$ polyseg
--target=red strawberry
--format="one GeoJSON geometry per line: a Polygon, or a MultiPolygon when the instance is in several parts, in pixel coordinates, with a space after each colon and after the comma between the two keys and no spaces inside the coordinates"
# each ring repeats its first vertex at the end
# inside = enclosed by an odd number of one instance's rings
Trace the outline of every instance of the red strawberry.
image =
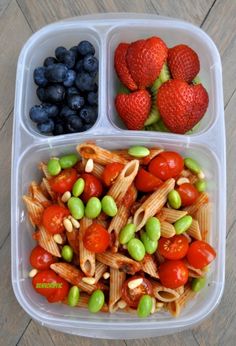
{"type": "Polygon", "coordinates": [[[164,42],[160,38],[156,37],[152,37],[145,40],[139,40],[130,44],[127,51],[126,58],[127,65],[131,75],[133,79],[137,84],[139,89],[143,89],[149,86],[151,86],[156,79],[159,75],[165,61],[166,61],[167,57],[168,50],[164,42]]]}
{"type": "Polygon", "coordinates": [[[145,90],[141,90],[128,94],[119,94],[116,96],[115,103],[116,109],[119,115],[129,130],[140,130],[142,129],[151,109],[151,95],[145,90]]]}
{"type": "Polygon", "coordinates": [[[169,69],[170,69],[173,79],[176,79],[183,80],[190,83],[197,75],[199,72],[200,68],[200,64],[198,56],[196,52],[188,46],[181,44],[183,45],[178,45],[168,50],[168,61],[167,59],[169,69]]]}
{"type": "Polygon", "coordinates": [[[173,79],[166,82],[160,87],[157,96],[157,106],[158,108],[164,123],[171,132],[183,134],[193,128],[200,120],[204,115],[207,109],[208,105],[208,94],[204,87],[200,84],[196,85],[190,85],[184,81],[177,80],[173,79]]]}
{"type": "Polygon", "coordinates": [[[118,76],[120,80],[128,89],[133,90],[131,91],[137,90],[137,86],[131,76],[126,63],[126,56],[129,45],[128,43],[120,43],[116,49],[115,52],[114,61],[114,65],[118,76]]]}

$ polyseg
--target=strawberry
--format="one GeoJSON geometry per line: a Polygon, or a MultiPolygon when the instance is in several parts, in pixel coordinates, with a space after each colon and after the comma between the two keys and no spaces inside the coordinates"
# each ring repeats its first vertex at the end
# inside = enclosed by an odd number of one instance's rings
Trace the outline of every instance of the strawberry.
{"type": "Polygon", "coordinates": [[[171,132],[183,134],[191,129],[198,123],[205,113],[207,109],[208,105],[208,94],[204,87],[200,84],[196,85],[190,85],[184,81],[177,80],[173,79],[166,82],[160,87],[157,96],[157,106],[158,108],[164,123],[171,132]]]}
{"type": "Polygon", "coordinates": [[[165,44],[160,38],[156,37],[152,37],[145,40],[139,40],[130,44],[127,50],[126,59],[127,66],[130,73],[133,79],[136,83],[139,89],[144,89],[149,86],[151,86],[156,79],[159,75],[165,61],[166,61],[168,52],[167,46],[165,44]]]}
{"type": "Polygon", "coordinates": [[[131,91],[137,90],[137,86],[131,76],[126,63],[126,56],[129,45],[128,43],[120,43],[116,49],[115,51],[114,62],[114,66],[118,76],[123,85],[125,85],[128,89],[133,90],[131,91]]]}
{"type": "Polygon", "coordinates": [[[145,121],[149,114],[151,107],[151,95],[145,90],[141,90],[128,94],[119,94],[116,96],[115,103],[116,109],[119,115],[129,130],[141,130],[144,126],[145,121]]]}
{"type": "Polygon", "coordinates": [[[181,44],[174,47],[168,50],[168,61],[167,59],[169,69],[170,69],[173,79],[176,79],[183,80],[190,83],[197,75],[199,72],[200,68],[200,64],[198,56],[196,52],[188,46],[186,45],[181,44]]]}

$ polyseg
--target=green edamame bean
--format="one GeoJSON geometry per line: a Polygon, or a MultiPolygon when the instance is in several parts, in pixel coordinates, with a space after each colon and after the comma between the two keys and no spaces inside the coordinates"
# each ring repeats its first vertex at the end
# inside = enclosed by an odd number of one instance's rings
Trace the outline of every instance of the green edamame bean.
{"type": "Polygon", "coordinates": [[[74,184],[72,188],[72,192],[73,196],[78,197],[83,193],[85,185],[85,182],[83,178],[79,178],[74,184]]]}
{"type": "Polygon", "coordinates": [[[205,180],[203,179],[198,180],[195,184],[196,189],[197,187],[198,192],[204,192],[206,190],[207,184],[205,180]]]}
{"type": "Polygon", "coordinates": [[[88,201],[85,208],[85,216],[89,218],[94,219],[99,216],[100,213],[102,208],[100,200],[96,197],[91,197],[88,201]]]}
{"type": "Polygon", "coordinates": [[[117,208],[116,204],[114,200],[111,196],[105,195],[107,196],[104,196],[101,202],[102,205],[102,209],[105,214],[111,217],[114,217],[117,213],[117,208]]]}
{"type": "Polygon", "coordinates": [[[103,291],[99,290],[95,290],[92,294],[89,300],[88,304],[88,308],[90,312],[95,313],[99,311],[100,311],[104,304],[105,298],[103,291]]]}
{"type": "Polygon", "coordinates": [[[179,209],[181,206],[181,198],[178,192],[179,191],[173,190],[168,193],[168,202],[170,206],[174,209],[179,209]]]}
{"type": "Polygon", "coordinates": [[[159,239],[161,235],[161,228],[159,219],[155,217],[150,217],[147,221],[146,225],[145,226],[146,231],[149,238],[154,241],[159,239]]]}
{"type": "Polygon", "coordinates": [[[137,315],[142,318],[144,317],[148,317],[150,315],[152,308],[152,304],[153,304],[151,296],[147,295],[144,295],[140,298],[137,310],[137,315]]]}
{"type": "Polygon", "coordinates": [[[84,205],[81,199],[77,197],[71,197],[68,201],[67,205],[73,217],[78,220],[79,219],[83,218],[84,214],[84,205]]]}
{"type": "Polygon", "coordinates": [[[68,262],[71,262],[73,257],[73,252],[72,248],[68,245],[64,245],[61,252],[61,255],[64,260],[68,262]]]}
{"type": "Polygon", "coordinates": [[[72,153],[73,154],[69,154],[61,157],[59,161],[62,168],[64,169],[73,167],[77,162],[78,161],[78,157],[77,155],[72,153]]]}
{"type": "Polygon", "coordinates": [[[130,255],[133,259],[137,261],[141,261],[144,258],[145,254],[145,248],[143,244],[139,239],[133,238],[128,243],[127,248],[130,255]]]}
{"type": "Polygon", "coordinates": [[[136,230],[136,226],[134,224],[130,223],[130,224],[125,225],[122,229],[119,235],[119,240],[120,244],[124,244],[123,245],[129,242],[133,237],[136,230]]]}
{"type": "Polygon", "coordinates": [[[174,223],[174,227],[176,232],[176,234],[181,234],[186,231],[187,231],[187,229],[191,226],[192,222],[192,217],[189,215],[187,215],[183,217],[178,220],[174,223]]]}
{"type": "Polygon", "coordinates": [[[148,156],[150,153],[149,149],[143,146],[134,146],[130,148],[129,147],[128,154],[134,157],[141,158],[148,156]]]}
{"type": "Polygon", "coordinates": [[[199,292],[203,287],[204,289],[204,287],[206,283],[206,278],[204,277],[200,277],[202,278],[194,278],[192,282],[191,287],[194,292],[199,292]]]}
{"type": "Polygon", "coordinates": [[[78,287],[76,286],[72,286],[69,291],[68,296],[68,305],[73,307],[77,305],[79,300],[80,292],[78,287]]]}
{"type": "Polygon", "coordinates": [[[49,160],[47,164],[47,169],[50,175],[54,176],[58,175],[61,171],[61,167],[59,161],[59,159],[57,158],[53,158],[49,159],[49,160]]]}
{"type": "Polygon", "coordinates": [[[201,168],[199,164],[194,159],[190,158],[185,158],[184,160],[184,164],[186,168],[187,168],[191,171],[196,174],[199,174],[201,172],[201,168]]]}
{"type": "Polygon", "coordinates": [[[144,245],[145,249],[148,254],[152,254],[157,250],[158,242],[155,240],[151,240],[148,236],[146,232],[142,232],[141,235],[141,240],[144,245]]]}

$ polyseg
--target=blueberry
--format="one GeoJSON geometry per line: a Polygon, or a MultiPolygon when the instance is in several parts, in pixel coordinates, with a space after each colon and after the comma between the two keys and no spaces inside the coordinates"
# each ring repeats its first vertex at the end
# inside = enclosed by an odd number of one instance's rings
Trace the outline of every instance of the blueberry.
{"type": "Polygon", "coordinates": [[[64,47],[60,46],[56,48],[55,53],[56,58],[57,58],[60,62],[65,52],[67,52],[67,49],[64,47]]]}
{"type": "Polygon", "coordinates": [[[54,129],[54,123],[50,118],[49,120],[43,123],[37,124],[37,127],[40,132],[44,134],[46,134],[51,133],[54,129]]]}
{"type": "Polygon", "coordinates": [[[98,71],[92,71],[90,72],[89,73],[92,78],[95,78],[97,75],[98,71]]]}
{"type": "Polygon", "coordinates": [[[63,64],[59,63],[60,64],[56,64],[50,65],[46,68],[45,75],[48,80],[48,81],[58,83],[62,82],[66,79],[67,71],[68,71],[67,67],[63,64]]]}
{"type": "Polygon", "coordinates": [[[98,105],[98,92],[90,91],[87,96],[87,100],[89,104],[93,106],[98,105]]]}
{"type": "Polygon", "coordinates": [[[46,68],[44,67],[37,67],[34,71],[33,75],[35,84],[39,85],[37,86],[41,86],[43,87],[47,85],[48,81],[46,75],[46,68]]]}
{"type": "Polygon", "coordinates": [[[53,118],[57,117],[57,116],[59,113],[59,107],[56,105],[51,104],[47,103],[44,103],[43,105],[47,113],[49,118],[53,118]]]}
{"type": "Polygon", "coordinates": [[[80,110],[80,118],[87,124],[94,124],[97,118],[97,112],[95,108],[88,106],[86,106],[80,110]]]}
{"type": "Polygon", "coordinates": [[[74,83],[76,76],[76,72],[73,70],[68,70],[66,74],[66,78],[63,83],[63,85],[67,87],[71,87],[74,83]]]}
{"type": "Polygon", "coordinates": [[[75,66],[75,68],[76,72],[80,72],[79,73],[84,71],[83,68],[83,59],[78,61],[77,62],[75,66]]]}
{"type": "Polygon", "coordinates": [[[36,91],[37,96],[41,102],[45,102],[47,101],[47,97],[46,93],[45,88],[41,87],[38,87],[36,91]]]}
{"type": "Polygon", "coordinates": [[[90,54],[84,57],[83,64],[84,69],[89,72],[97,72],[98,70],[98,61],[96,57],[90,54]]]}
{"type": "Polygon", "coordinates": [[[93,78],[88,74],[90,73],[83,72],[81,73],[79,73],[76,78],[75,83],[78,89],[82,91],[93,91],[94,87],[94,85],[93,78]]]}
{"type": "Polygon", "coordinates": [[[75,55],[72,51],[68,50],[70,51],[66,51],[63,55],[60,61],[65,64],[69,69],[70,67],[70,69],[74,67],[76,59],[75,55]]]}
{"type": "Polygon", "coordinates": [[[78,49],[77,51],[77,46],[74,46],[69,49],[69,50],[73,52],[75,56],[76,61],[77,60],[79,56],[78,49]]]}
{"type": "Polygon", "coordinates": [[[72,116],[68,118],[67,127],[68,131],[71,132],[79,132],[83,131],[83,123],[81,119],[77,116],[72,116]]]}
{"type": "Polygon", "coordinates": [[[73,86],[74,87],[70,87],[66,90],[67,96],[78,95],[79,94],[79,90],[77,88],[73,86]]]}
{"type": "Polygon", "coordinates": [[[42,105],[34,105],[30,110],[29,115],[31,119],[31,120],[39,124],[48,121],[48,114],[44,106],[42,105]]]}
{"type": "Polygon", "coordinates": [[[92,44],[89,42],[85,40],[83,41],[81,41],[78,45],[78,50],[79,54],[83,55],[84,56],[88,54],[92,54],[92,56],[95,52],[95,50],[92,44]]]}
{"type": "Polygon", "coordinates": [[[80,109],[84,104],[85,102],[84,97],[83,97],[79,95],[72,95],[72,96],[67,97],[68,105],[71,109],[76,110],[80,109]]]}
{"type": "Polygon", "coordinates": [[[66,120],[71,116],[77,115],[77,112],[74,110],[73,110],[67,106],[65,106],[61,109],[60,113],[60,117],[65,120],[66,120]]]}
{"type": "Polygon", "coordinates": [[[53,57],[47,57],[44,61],[43,65],[46,67],[50,65],[58,63],[57,59],[53,57]]]}
{"type": "Polygon", "coordinates": [[[55,135],[60,135],[65,133],[65,129],[63,123],[61,122],[57,122],[57,124],[56,122],[54,126],[53,135],[57,136],[55,135]]]}
{"type": "Polygon", "coordinates": [[[84,124],[83,127],[83,131],[86,131],[90,129],[93,125],[92,123],[88,124],[84,124]]]}
{"type": "Polygon", "coordinates": [[[47,87],[46,86],[45,92],[46,90],[46,96],[48,101],[54,103],[59,103],[63,101],[65,97],[65,89],[62,85],[58,84],[54,84],[56,85],[51,85],[47,87]]]}

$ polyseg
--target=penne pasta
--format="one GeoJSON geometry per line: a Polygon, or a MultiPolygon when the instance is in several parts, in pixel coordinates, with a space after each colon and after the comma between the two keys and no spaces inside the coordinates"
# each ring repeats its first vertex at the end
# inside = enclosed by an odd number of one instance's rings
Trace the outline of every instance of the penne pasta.
{"type": "Polygon", "coordinates": [[[204,274],[203,270],[195,268],[189,264],[187,260],[184,261],[184,262],[186,266],[188,269],[189,273],[189,277],[196,278],[198,278],[204,276],[204,274]]]}
{"type": "Polygon", "coordinates": [[[80,262],[80,266],[85,275],[90,277],[94,275],[95,271],[95,253],[88,250],[84,247],[83,241],[83,237],[86,230],[92,223],[92,220],[85,217],[80,221],[80,222],[79,239],[79,250],[80,262]]]}
{"type": "Polygon", "coordinates": [[[117,304],[121,297],[121,292],[122,286],[125,280],[126,276],[127,275],[123,272],[118,270],[119,269],[110,268],[110,285],[109,304],[109,311],[112,312],[118,310],[118,306],[117,304]]]}
{"type": "Polygon", "coordinates": [[[31,197],[24,195],[22,198],[26,206],[29,216],[31,222],[33,226],[34,227],[41,224],[42,215],[43,215],[44,208],[40,202],[36,200],[31,197]]]}
{"type": "Polygon", "coordinates": [[[202,240],[201,232],[200,231],[199,224],[197,220],[193,219],[192,222],[191,226],[190,226],[186,232],[189,235],[193,238],[198,240],[202,240]]]}
{"type": "Polygon", "coordinates": [[[174,236],[176,234],[174,226],[170,223],[165,221],[161,221],[161,236],[166,238],[170,238],[174,236]]]}
{"type": "Polygon", "coordinates": [[[96,262],[95,269],[95,273],[94,277],[95,279],[95,283],[96,283],[102,278],[103,274],[107,271],[108,267],[108,266],[100,262],[96,262]]]}
{"type": "Polygon", "coordinates": [[[45,187],[45,188],[52,199],[54,200],[56,196],[55,192],[52,190],[50,185],[49,180],[48,180],[45,178],[43,178],[43,183],[45,187]]]}
{"type": "Polygon", "coordinates": [[[159,301],[166,303],[172,302],[179,298],[180,296],[180,295],[177,290],[169,288],[167,288],[159,283],[158,281],[153,281],[152,279],[151,284],[152,282],[153,293],[155,298],[159,301]]]}
{"type": "Polygon", "coordinates": [[[163,207],[167,200],[167,196],[170,191],[174,189],[175,182],[176,181],[172,178],[164,182],[155,192],[150,195],[134,214],[134,223],[137,227],[137,231],[141,229],[146,223],[148,218],[153,216],[157,214],[161,209],[163,207]]]}
{"type": "Polygon", "coordinates": [[[196,213],[201,207],[209,201],[208,194],[204,192],[202,192],[197,199],[193,204],[189,206],[184,208],[184,210],[188,212],[188,214],[192,215],[196,213]]]}
{"type": "Polygon", "coordinates": [[[96,259],[100,262],[105,264],[111,267],[111,268],[123,270],[125,273],[133,275],[141,269],[141,267],[140,263],[133,260],[119,253],[113,253],[108,251],[100,254],[96,254],[96,259]]]}
{"type": "MultiPolygon", "coordinates": [[[[98,163],[94,162],[93,165],[93,169],[91,173],[99,179],[103,178],[102,177],[102,174],[104,170],[104,166],[103,166],[98,163]]],[[[82,158],[81,165],[81,171],[84,171],[84,169],[88,160],[84,158],[82,158]]]]}
{"type": "Polygon", "coordinates": [[[53,235],[46,231],[44,227],[43,226],[39,226],[38,229],[39,229],[37,233],[36,239],[37,239],[40,246],[48,252],[54,256],[59,257],[61,257],[61,255],[58,244],[55,241],[53,237],[53,235]]]}
{"type": "Polygon", "coordinates": [[[205,203],[207,204],[202,205],[194,215],[199,224],[202,240],[208,242],[209,240],[209,235],[211,224],[211,207],[210,203],[205,203]]]}
{"type": "Polygon", "coordinates": [[[185,211],[172,209],[170,208],[163,207],[160,212],[156,215],[157,218],[163,221],[165,221],[172,224],[173,223],[174,223],[181,218],[187,214],[187,212],[185,211]]]}
{"type": "Polygon", "coordinates": [[[159,253],[158,248],[155,253],[157,261],[159,264],[163,263],[165,260],[163,256],[159,253]]]}
{"type": "Polygon", "coordinates": [[[174,301],[167,304],[167,308],[170,313],[175,317],[179,316],[182,309],[186,304],[189,300],[193,299],[196,294],[194,291],[192,291],[189,285],[186,285],[184,292],[178,299],[174,301]]]}
{"type": "Polygon", "coordinates": [[[66,232],[66,236],[69,244],[72,248],[74,253],[78,255],[79,255],[80,252],[79,249],[80,244],[79,239],[79,232],[78,230],[74,228],[72,232],[66,232]]]}
{"type": "Polygon", "coordinates": [[[29,188],[32,195],[33,200],[34,199],[43,205],[43,207],[46,207],[50,205],[51,203],[48,198],[47,198],[43,192],[43,191],[39,185],[34,181],[30,184],[30,188],[29,188]]]}
{"type": "MultiPolygon", "coordinates": [[[[138,158],[140,165],[148,165],[150,161],[160,153],[164,151],[163,149],[159,148],[152,148],[148,150],[150,151],[150,153],[149,155],[143,158],[138,158]]],[[[134,159],[134,157],[128,154],[128,150],[126,149],[122,149],[120,150],[116,150],[112,152],[122,157],[128,161],[130,161],[134,159]]]]}
{"type": "Polygon", "coordinates": [[[143,260],[140,262],[141,266],[141,270],[146,273],[150,275],[151,277],[156,278],[158,279],[159,277],[157,269],[157,265],[152,256],[148,254],[146,254],[143,260]]]}
{"type": "Polygon", "coordinates": [[[45,162],[40,162],[38,166],[38,167],[43,173],[46,179],[51,179],[52,177],[49,173],[47,168],[47,164],[43,163],[45,162]]]}

